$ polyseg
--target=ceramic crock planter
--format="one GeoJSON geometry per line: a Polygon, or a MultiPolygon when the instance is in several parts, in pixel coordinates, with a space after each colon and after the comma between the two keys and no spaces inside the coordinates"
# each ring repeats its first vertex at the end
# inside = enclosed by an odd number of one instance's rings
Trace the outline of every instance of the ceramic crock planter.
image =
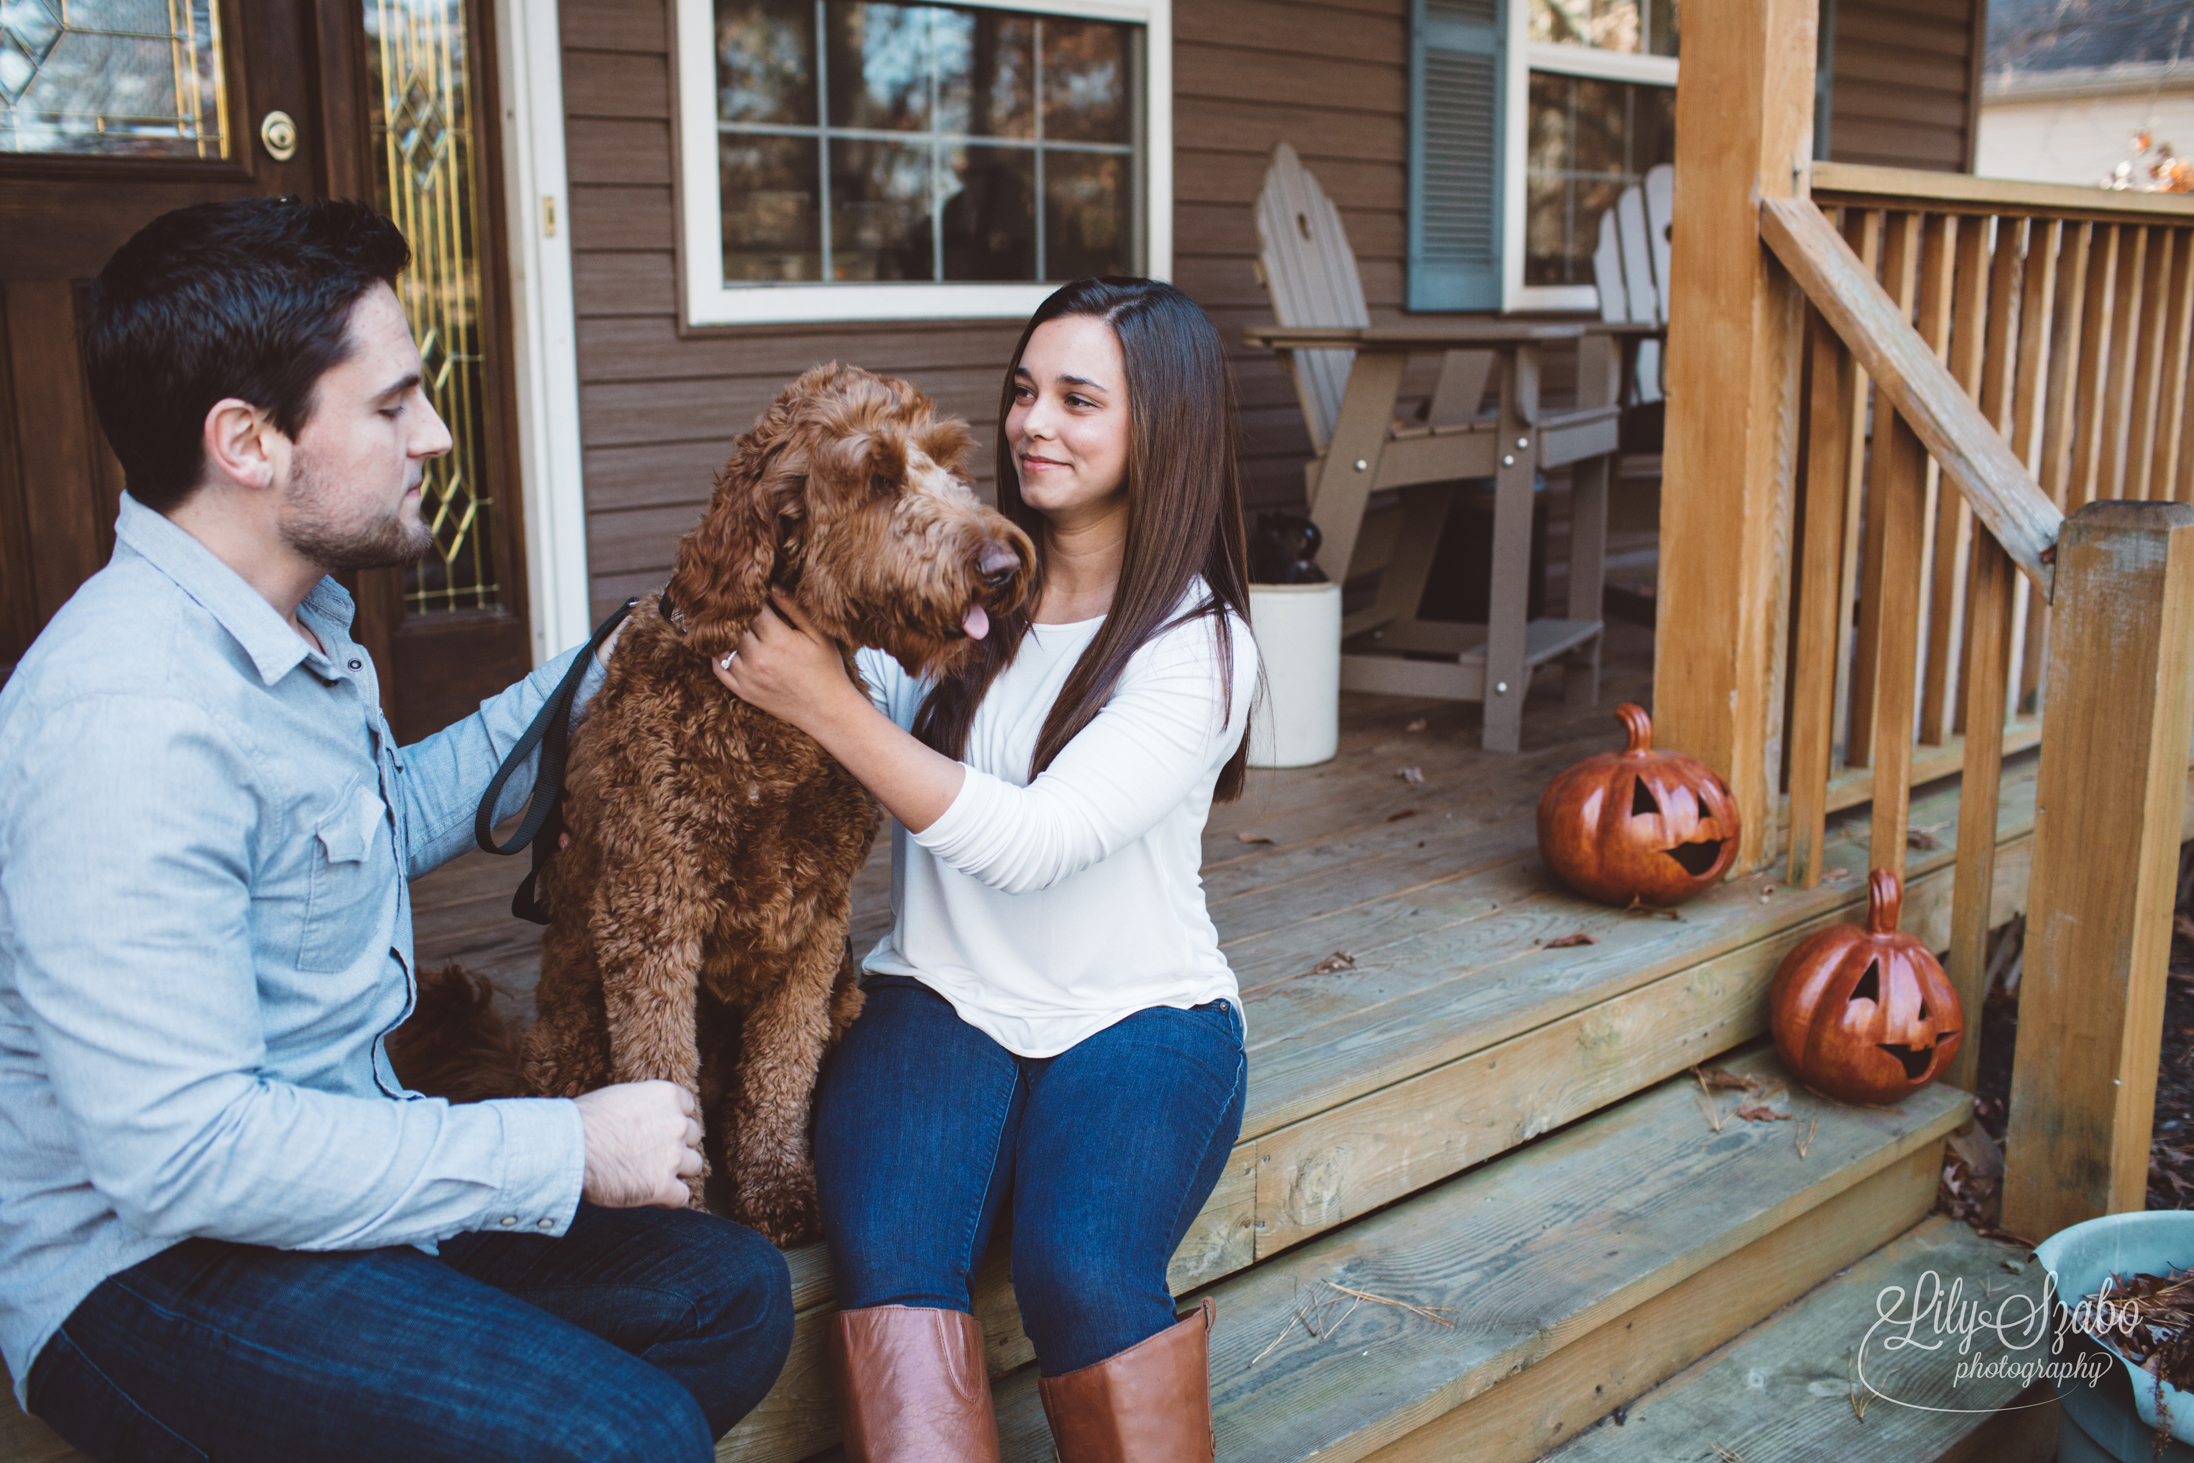
{"type": "Polygon", "coordinates": [[[1710,769],[1690,756],[1652,749],[1650,720],[1644,708],[1627,702],[1616,709],[1630,736],[1626,749],[1588,757],[1557,776],[1542,796],[1537,815],[1539,849],[1547,864],[1567,885],[1588,897],[1624,907],[1636,901],[1662,906],[1678,903],[1718,884],[1734,861],[1740,833],[1739,816],[1727,785],[1710,769]]]}
{"type": "Polygon", "coordinates": [[[1816,934],[1787,955],[1778,968],[1770,994],[1771,1027],[1781,1060],[1809,1087],[1845,1102],[1892,1105],[1932,1082],[1948,1067],[1962,1040],[1966,1022],[1955,990],[1924,941],[1898,932],[1902,890],[1897,876],[1885,869],[1870,874],[1867,924],[1837,926],[1816,934]]]}

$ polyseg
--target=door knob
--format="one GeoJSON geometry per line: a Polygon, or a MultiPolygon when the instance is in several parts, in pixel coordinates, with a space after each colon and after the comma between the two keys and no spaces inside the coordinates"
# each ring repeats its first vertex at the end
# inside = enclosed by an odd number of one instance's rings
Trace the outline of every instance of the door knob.
{"type": "Polygon", "coordinates": [[[269,156],[276,162],[287,162],[295,155],[298,143],[298,134],[295,121],[286,111],[272,110],[263,117],[259,129],[259,137],[269,156]]]}

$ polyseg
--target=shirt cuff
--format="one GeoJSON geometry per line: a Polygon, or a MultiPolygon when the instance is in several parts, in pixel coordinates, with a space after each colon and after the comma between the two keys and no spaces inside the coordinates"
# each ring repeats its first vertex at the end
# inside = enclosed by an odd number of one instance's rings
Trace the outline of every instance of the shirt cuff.
{"type": "Polygon", "coordinates": [[[481,1105],[496,1111],[502,1126],[504,1165],[502,1182],[478,1226],[481,1231],[562,1236],[575,1218],[585,1176],[584,1124],[575,1103],[567,1099],[498,1099],[481,1105]]]}

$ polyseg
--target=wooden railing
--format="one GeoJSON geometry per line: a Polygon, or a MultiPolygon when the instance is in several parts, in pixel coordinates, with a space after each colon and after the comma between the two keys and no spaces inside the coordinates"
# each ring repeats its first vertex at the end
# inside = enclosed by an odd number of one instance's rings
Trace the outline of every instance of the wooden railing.
{"type": "MultiPolygon", "coordinates": [[[[2194,544],[2194,512],[2080,511],[2101,500],[2194,500],[2194,201],[1818,164],[1807,196],[1761,200],[1759,235],[1805,297],[1787,722],[1789,878],[1804,887],[1819,882],[1827,815],[1869,800],[1871,865],[1903,871],[1910,786],[1931,776],[1963,771],[1949,969],[1968,1010],[1968,1038],[1951,1079],[1970,1088],[1977,1064],[1982,970],[1992,916],[1998,787],[2005,752],[2044,740],[2043,705],[2054,694],[2042,780],[2094,800],[2095,762],[2129,758],[2104,772],[2184,793],[2184,709],[2186,588],[2167,583],[2175,543],[2194,544]],[[2070,512],[2085,550],[2077,611],[2055,608],[2070,512]],[[2176,748],[2146,745],[2169,723],[2176,748]]],[[[2022,1029],[2053,1045],[2109,1028],[2109,1092],[2140,1042],[2142,993],[2121,975],[2115,998],[2076,971],[2080,952],[2059,950],[2039,987],[2028,986],[2022,1029]]],[[[2068,805],[2052,840],[2052,869],[2038,829],[2034,898],[2070,897],[2083,869],[2108,867],[2135,886],[2164,820],[2176,842],[2176,808],[2146,809],[2138,796],[2115,824],[2068,805]]],[[[2023,1067],[2027,1222],[2062,1219],[2079,1205],[2061,1171],[2069,1152],[2058,1131],[2081,1110],[2056,1053],[2023,1067]],[[2047,1147],[2052,1173],[2038,1176],[2033,1160],[2047,1147]]],[[[2119,1137],[2108,1122],[2094,1171],[2080,1181],[2095,1195],[2126,1186],[2119,1137]]]]}

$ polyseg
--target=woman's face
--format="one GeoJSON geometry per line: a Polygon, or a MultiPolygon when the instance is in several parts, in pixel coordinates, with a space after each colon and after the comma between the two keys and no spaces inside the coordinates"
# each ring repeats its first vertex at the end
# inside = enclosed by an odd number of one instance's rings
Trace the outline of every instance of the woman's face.
{"type": "Polygon", "coordinates": [[[1016,373],[1006,435],[1015,459],[1024,500],[1062,530],[1125,512],[1130,424],[1123,352],[1112,326],[1089,316],[1067,316],[1044,322],[1031,334],[1016,373]]]}

